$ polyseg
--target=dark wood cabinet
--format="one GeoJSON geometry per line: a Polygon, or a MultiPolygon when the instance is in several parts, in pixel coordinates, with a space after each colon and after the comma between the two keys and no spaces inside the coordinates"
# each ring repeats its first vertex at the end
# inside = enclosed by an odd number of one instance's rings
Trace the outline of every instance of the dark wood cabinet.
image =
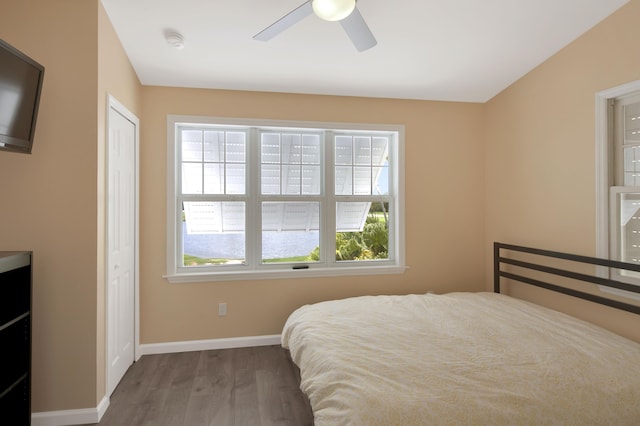
{"type": "Polygon", "coordinates": [[[0,252],[0,360],[0,421],[11,419],[14,425],[29,425],[31,418],[31,328],[32,258],[31,252],[0,252]]]}

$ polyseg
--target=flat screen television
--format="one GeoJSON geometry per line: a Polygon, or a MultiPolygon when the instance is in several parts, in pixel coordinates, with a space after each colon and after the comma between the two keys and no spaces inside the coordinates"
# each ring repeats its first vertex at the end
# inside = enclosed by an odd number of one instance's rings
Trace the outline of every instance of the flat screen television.
{"type": "Polygon", "coordinates": [[[4,41],[0,39],[0,150],[31,154],[44,73],[44,67],[4,41]]]}

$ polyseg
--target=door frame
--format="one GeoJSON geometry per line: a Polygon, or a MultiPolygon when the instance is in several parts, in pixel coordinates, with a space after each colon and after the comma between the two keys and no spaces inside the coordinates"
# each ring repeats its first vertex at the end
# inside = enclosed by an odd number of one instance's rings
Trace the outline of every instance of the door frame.
{"type": "Polygon", "coordinates": [[[112,109],[133,123],[135,128],[134,153],[135,157],[134,164],[134,179],[135,183],[134,194],[134,209],[135,213],[134,224],[134,309],[134,362],[139,360],[141,354],[139,332],[140,328],[139,311],[139,198],[139,150],[140,146],[139,135],[139,119],[112,95],[107,92],[106,101],[107,105],[105,129],[106,134],[105,147],[106,180],[105,207],[106,216],[105,221],[105,329],[105,396],[109,398],[109,384],[110,362],[108,358],[109,342],[109,329],[111,325],[109,319],[109,292],[107,291],[110,260],[109,245],[110,238],[109,221],[109,198],[110,172],[109,156],[110,132],[110,115],[112,109]]]}

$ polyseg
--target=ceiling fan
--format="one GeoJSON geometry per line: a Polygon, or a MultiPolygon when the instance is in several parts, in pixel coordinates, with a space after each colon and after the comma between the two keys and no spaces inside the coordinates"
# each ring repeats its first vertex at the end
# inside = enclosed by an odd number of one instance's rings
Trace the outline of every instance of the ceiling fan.
{"type": "Polygon", "coordinates": [[[254,36],[255,40],[267,41],[271,39],[282,32],[300,21],[304,18],[313,13],[322,19],[329,21],[339,21],[345,31],[357,50],[361,52],[375,46],[377,42],[362,16],[356,7],[356,0],[309,0],[287,14],[254,36]]]}

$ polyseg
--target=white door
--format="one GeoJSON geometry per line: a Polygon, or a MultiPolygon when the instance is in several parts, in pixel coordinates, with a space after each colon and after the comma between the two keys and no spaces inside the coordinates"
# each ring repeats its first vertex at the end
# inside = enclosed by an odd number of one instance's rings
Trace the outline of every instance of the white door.
{"type": "Polygon", "coordinates": [[[107,397],[111,394],[129,367],[133,364],[135,355],[137,290],[137,172],[138,119],[113,98],[109,97],[108,126],[108,138],[107,142],[108,162],[107,272],[107,397]]]}

